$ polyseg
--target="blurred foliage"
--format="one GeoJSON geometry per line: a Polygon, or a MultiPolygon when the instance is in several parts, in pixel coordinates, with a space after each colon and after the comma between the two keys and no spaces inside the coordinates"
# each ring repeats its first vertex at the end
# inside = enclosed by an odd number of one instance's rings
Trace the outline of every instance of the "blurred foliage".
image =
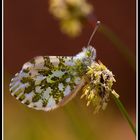
{"type": "Polygon", "coordinates": [[[58,19],[60,23],[60,27],[62,32],[72,37],[74,37],[80,34],[82,29],[83,23],[87,22],[86,21],[87,16],[89,16],[93,10],[93,9],[92,5],[89,4],[85,1],[87,0],[50,0],[50,8],[49,8],[52,15],[58,19]]]}
{"type": "MultiPolygon", "coordinates": [[[[119,112],[114,107],[114,103],[111,101],[108,107],[105,112],[101,112],[98,114],[93,114],[93,110],[92,106],[86,107],[85,105],[85,101],[79,100],[80,96],[76,98],[63,107],[49,112],[39,111],[28,108],[24,105],[13,99],[8,90],[9,80],[10,82],[11,76],[7,73],[5,74],[4,101],[4,139],[7,140],[47,140],[45,139],[54,140],[59,140],[57,139],[66,140],[113,140],[118,140],[129,139],[134,140],[133,134],[131,132],[126,123],[123,119],[119,112]],[[125,133],[128,135],[123,135],[125,133]]],[[[133,118],[136,116],[134,114],[133,118]]]]}

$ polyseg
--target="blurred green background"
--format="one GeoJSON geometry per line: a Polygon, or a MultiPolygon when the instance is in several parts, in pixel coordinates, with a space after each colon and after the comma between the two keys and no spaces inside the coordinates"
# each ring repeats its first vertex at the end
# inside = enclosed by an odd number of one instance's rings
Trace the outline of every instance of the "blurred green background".
{"type": "MultiPolygon", "coordinates": [[[[106,110],[94,116],[92,105],[87,108],[84,99],[80,101],[80,94],[65,106],[56,110],[49,112],[37,111],[26,107],[25,105],[21,104],[10,95],[9,88],[10,80],[14,74],[20,70],[23,64],[34,56],[43,55],[73,55],[82,50],[82,47],[86,45],[93,28],[89,25],[84,26],[82,34],[75,38],[70,38],[60,32],[58,23],[48,11],[48,0],[37,1],[39,0],[5,0],[4,5],[4,78],[4,140],[133,140],[136,138],[116,106],[113,100],[110,101],[106,110]]],[[[126,60],[122,54],[118,51],[112,42],[105,36],[101,33],[97,32],[92,42],[97,51],[97,60],[100,59],[114,74],[117,82],[115,83],[114,88],[120,96],[121,100],[125,106],[133,120],[133,123],[135,123],[136,104],[135,71],[126,60]]],[[[94,13],[98,19],[113,31],[127,47],[134,56],[136,50],[135,43],[136,39],[135,34],[135,0],[113,0],[103,1],[91,0],[89,1],[94,7],[94,13]]]]}

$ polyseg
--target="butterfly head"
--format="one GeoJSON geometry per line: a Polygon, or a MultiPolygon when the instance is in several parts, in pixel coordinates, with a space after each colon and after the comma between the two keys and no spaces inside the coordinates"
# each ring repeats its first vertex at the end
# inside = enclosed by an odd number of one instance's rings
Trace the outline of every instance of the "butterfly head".
{"type": "Polygon", "coordinates": [[[81,52],[77,54],[75,58],[81,60],[84,64],[88,65],[92,65],[90,64],[95,60],[96,56],[96,51],[94,47],[90,46],[86,47],[85,46],[81,52]]]}
{"type": "Polygon", "coordinates": [[[83,61],[86,63],[84,64],[91,65],[92,62],[95,61],[96,55],[96,51],[94,47],[90,46],[89,46],[85,48],[83,48],[83,49],[84,56],[83,61]]]}
{"type": "Polygon", "coordinates": [[[95,48],[90,45],[91,46],[89,46],[85,48],[83,48],[83,52],[85,53],[85,58],[90,59],[94,61],[96,57],[96,52],[95,48]]]}

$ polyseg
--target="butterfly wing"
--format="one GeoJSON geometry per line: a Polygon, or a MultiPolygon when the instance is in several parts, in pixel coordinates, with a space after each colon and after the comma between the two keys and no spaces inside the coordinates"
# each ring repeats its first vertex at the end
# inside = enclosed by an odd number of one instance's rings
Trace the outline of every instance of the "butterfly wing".
{"type": "Polygon", "coordinates": [[[29,107],[34,109],[48,111],[63,105],[67,102],[77,93],[79,89],[83,86],[84,82],[76,71],[72,71],[75,66],[74,62],[72,57],[67,57],[57,56],[59,57],[53,56],[39,56],[34,58],[30,61],[24,64],[21,71],[15,75],[15,77],[11,80],[10,87],[11,94],[16,97],[16,99],[20,101],[21,103],[25,104],[29,107]]]}

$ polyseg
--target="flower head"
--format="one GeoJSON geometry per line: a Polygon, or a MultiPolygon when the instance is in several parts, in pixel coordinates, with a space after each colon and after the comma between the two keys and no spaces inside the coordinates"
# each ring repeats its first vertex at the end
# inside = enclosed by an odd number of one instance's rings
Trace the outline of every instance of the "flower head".
{"type": "Polygon", "coordinates": [[[114,94],[118,99],[119,95],[112,89],[113,82],[115,82],[114,76],[111,71],[108,70],[105,65],[103,65],[100,61],[99,63],[95,62],[93,62],[90,68],[89,66],[85,77],[86,83],[82,90],[82,94],[81,98],[85,97],[87,101],[87,107],[90,103],[94,103],[93,104],[95,108],[95,111],[93,112],[97,113],[100,109],[104,110],[106,107],[109,100],[109,95],[112,94],[114,94]]]}

